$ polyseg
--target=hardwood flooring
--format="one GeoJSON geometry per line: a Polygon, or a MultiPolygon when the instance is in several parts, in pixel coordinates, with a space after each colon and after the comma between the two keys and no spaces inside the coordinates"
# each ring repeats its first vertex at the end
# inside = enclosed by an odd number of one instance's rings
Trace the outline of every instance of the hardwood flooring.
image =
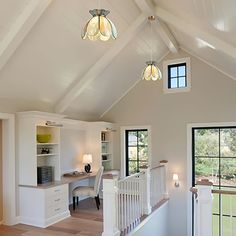
{"type": "Polygon", "coordinates": [[[57,223],[44,229],[39,228],[20,224],[11,227],[7,226],[0,226],[0,236],[101,236],[102,232],[103,223],[102,208],[102,200],[101,202],[101,206],[100,210],[97,210],[96,205],[94,199],[90,198],[80,202],[78,206],[75,211],[72,210],[72,206],[70,206],[71,213],[71,217],[57,223]]]}

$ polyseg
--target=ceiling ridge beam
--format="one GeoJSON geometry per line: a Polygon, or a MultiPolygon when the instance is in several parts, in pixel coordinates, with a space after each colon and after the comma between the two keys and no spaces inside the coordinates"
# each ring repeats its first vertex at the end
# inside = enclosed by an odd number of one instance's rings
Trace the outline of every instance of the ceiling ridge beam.
{"type": "MultiPolygon", "coordinates": [[[[172,33],[169,29],[167,25],[160,19],[157,19],[157,24],[152,24],[154,25],[154,29],[160,36],[163,41],[169,49],[171,52],[176,53],[178,52],[179,46],[177,41],[172,33]]],[[[143,13],[143,14],[147,16],[156,15],[155,9],[155,5],[149,0],[135,0],[135,2],[136,4],[143,13]]]]}
{"type": "Polygon", "coordinates": [[[21,14],[17,17],[15,22],[12,25],[6,35],[0,43],[0,70],[1,70],[21,43],[25,37],[29,32],[35,24],[47,7],[48,7],[52,0],[31,0],[23,10],[21,14]]]}
{"type": "Polygon", "coordinates": [[[211,45],[217,50],[218,50],[231,57],[236,58],[236,48],[230,44],[207,32],[196,26],[185,21],[178,17],[159,7],[156,7],[155,10],[156,15],[165,22],[172,25],[180,31],[187,34],[188,35],[197,39],[197,38],[203,40],[211,45]]]}
{"type": "Polygon", "coordinates": [[[113,46],[109,49],[107,53],[102,56],[82,77],[77,79],[72,85],[64,96],[57,103],[54,107],[55,112],[59,113],[63,113],[71,104],[97,77],[100,74],[104,71],[107,66],[112,63],[112,61],[131,40],[141,29],[144,25],[146,21],[146,17],[142,14],[140,14],[138,18],[130,25],[126,31],[122,33],[120,37],[117,38],[114,42],[113,46]]]}

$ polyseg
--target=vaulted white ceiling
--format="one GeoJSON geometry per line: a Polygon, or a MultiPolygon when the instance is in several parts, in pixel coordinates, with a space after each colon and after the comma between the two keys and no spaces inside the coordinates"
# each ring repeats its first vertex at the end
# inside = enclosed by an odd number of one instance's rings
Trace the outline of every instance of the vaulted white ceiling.
{"type": "Polygon", "coordinates": [[[180,0],[176,1],[170,0],[101,0],[102,7],[111,11],[109,18],[116,24],[119,34],[117,40],[106,42],[92,42],[81,39],[81,29],[90,17],[89,10],[97,7],[97,0],[10,0],[0,0],[0,111],[14,112],[24,110],[41,110],[61,113],[81,119],[92,120],[98,119],[116,103],[140,80],[145,61],[149,60],[151,47],[153,44],[153,53],[156,60],[160,61],[168,52],[175,53],[179,47],[199,58],[223,73],[234,79],[236,78],[236,12],[236,2],[232,0],[180,0]],[[146,17],[151,14],[155,15],[159,18],[155,23],[153,36],[151,36],[146,17]]]}

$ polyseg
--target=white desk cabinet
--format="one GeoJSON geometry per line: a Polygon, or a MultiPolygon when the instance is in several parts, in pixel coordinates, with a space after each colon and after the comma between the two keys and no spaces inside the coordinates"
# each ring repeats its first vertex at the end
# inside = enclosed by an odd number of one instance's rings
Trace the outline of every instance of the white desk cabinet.
{"type": "Polygon", "coordinates": [[[64,184],[58,186],[47,188],[28,187],[20,186],[20,222],[24,224],[31,225],[44,228],[66,218],[70,216],[70,212],[68,207],[68,184],[64,184]]]}

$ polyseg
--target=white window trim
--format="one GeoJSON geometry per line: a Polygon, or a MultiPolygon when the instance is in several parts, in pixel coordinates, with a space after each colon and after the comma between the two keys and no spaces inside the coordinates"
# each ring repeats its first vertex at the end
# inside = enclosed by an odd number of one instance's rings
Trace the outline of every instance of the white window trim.
{"type": "Polygon", "coordinates": [[[9,225],[13,225],[18,223],[17,217],[16,206],[16,175],[15,171],[16,171],[15,148],[15,118],[14,114],[0,113],[0,120],[2,120],[2,166],[3,196],[3,205],[5,206],[3,210],[3,224],[9,225]]]}
{"type": "Polygon", "coordinates": [[[185,92],[189,92],[191,89],[191,70],[190,59],[188,56],[187,58],[183,58],[171,60],[164,61],[163,64],[163,92],[166,93],[174,93],[185,92]],[[168,86],[168,65],[179,64],[181,63],[186,63],[186,71],[187,87],[181,88],[173,88],[169,89],[168,86]]]}
{"type": "Polygon", "coordinates": [[[148,131],[148,164],[151,168],[152,159],[152,155],[151,140],[151,126],[122,126],[121,128],[120,126],[120,130],[121,150],[121,167],[120,174],[121,178],[124,178],[126,175],[125,171],[126,169],[126,163],[125,142],[125,131],[128,130],[147,129],[148,131]]]}
{"type": "MultiPolygon", "coordinates": [[[[214,122],[210,123],[193,123],[187,124],[187,189],[190,189],[192,186],[192,128],[206,127],[219,127],[236,126],[236,122],[221,122],[215,123],[217,122],[214,122]]],[[[187,230],[188,234],[186,235],[191,235],[192,231],[192,213],[191,208],[192,210],[192,194],[189,190],[187,193],[187,230]]]]}

